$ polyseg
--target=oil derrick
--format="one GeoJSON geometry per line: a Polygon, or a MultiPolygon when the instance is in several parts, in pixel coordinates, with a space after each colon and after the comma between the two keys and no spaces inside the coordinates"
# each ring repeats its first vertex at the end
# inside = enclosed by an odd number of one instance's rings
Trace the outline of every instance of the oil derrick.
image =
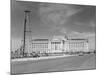
{"type": "Polygon", "coordinates": [[[27,56],[25,55],[30,53],[32,48],[31,49],[32,43],[31,44],[32,37],[31,32],[32,34],[31,30],[30,19],[30,12],[32,12],[27,10],[23,12],[25,13],[24,16],[25,16],[24,19],[24,31],[23,44],[23,56],[27,56]]]}

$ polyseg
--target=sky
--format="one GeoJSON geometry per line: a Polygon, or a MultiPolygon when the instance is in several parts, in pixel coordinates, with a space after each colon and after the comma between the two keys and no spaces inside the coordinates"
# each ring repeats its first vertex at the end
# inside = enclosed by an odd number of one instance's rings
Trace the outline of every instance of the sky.
{"type": "Polygon", "coordinates": [[[96,6],[85,5],[81,5],[65,4],[52,3],[30,2],[23,2],[12,0],[11,3],[11,49],[14,50],[20,47],[21,43],[22,43],[21,41],[23,38],[24,20],[24,12],[25,10],[29,10],[31,11],[30,16],[30,25],[32,33],[32,37],[35,38],[52,38],[52,36],[60,36],[67,35],[68,37],[81,38],[88,38],[90,41],[90,47],[93,48],[91,47],[95,48],[95,39],[96,21],[96,6]]]}

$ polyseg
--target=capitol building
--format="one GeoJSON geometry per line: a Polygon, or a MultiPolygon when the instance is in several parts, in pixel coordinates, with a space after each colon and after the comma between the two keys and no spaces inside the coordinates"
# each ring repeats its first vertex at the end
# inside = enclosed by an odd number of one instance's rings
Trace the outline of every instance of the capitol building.
{"type": "Polygon", "coordinates": [[[82,39],[78,38],[80,39],[76,38],[77,39],[73,38],[75,39],[69,38],[66,36],[55,36],[51,39],[32,39],[31,51],[30,49],[28,52],[29,53],[33,52],[44,53],[55,53],[70,52],[88,52],[89,51],[88,46],[88,40],[86,39],[82,39]]]}

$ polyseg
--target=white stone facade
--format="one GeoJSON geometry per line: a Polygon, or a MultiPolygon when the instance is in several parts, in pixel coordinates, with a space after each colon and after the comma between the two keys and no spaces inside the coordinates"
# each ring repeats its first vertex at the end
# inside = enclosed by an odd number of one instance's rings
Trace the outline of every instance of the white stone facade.
{"type": "Polygon", "coordinates": [[[43,53],[54,53],[69,52],[79,52],[83,51],[84,52],[88,52],[89,51],[88,46],[88,40],[84,39],[63,39],[55,38],[57,39],[54,38],[50,40],[48,39],[34,39],[32,45],[32,51],[43,53]]]}

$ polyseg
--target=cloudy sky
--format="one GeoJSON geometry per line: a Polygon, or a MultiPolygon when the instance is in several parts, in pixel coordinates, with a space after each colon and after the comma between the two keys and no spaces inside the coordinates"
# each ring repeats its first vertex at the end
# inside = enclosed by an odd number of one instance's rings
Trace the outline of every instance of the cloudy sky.
{"type": "Polygon", "coordinates": [[[50,38],[55,35],[66,35],[70,37],[80,38],[79,37],[89,38],[91,44],[91,48],[92,46],[94,49],[95,43],[95,36],[96,20],[96,7],[94,6],[79,5],[65,4],[46,3],[34,2],[17,2],[14,0],[12,0],[11,11],[11,35],[12,45],[11,49],[15,49],[19,47],[22,39],[23,37],[24,18],[24,10],[31,10],[30,17],[30,24],[32,32],[33,39],[34,38],[38,37],[43,38],[50,38]]]}

